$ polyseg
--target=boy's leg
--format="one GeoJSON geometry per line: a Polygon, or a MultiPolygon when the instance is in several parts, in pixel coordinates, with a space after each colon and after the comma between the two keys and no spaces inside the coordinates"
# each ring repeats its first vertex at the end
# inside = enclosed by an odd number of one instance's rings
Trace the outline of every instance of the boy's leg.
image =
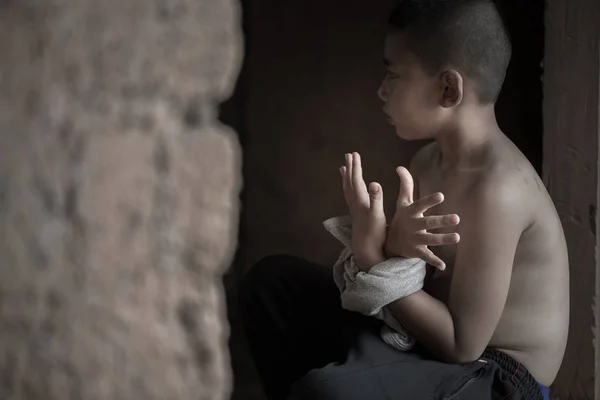
{"type": "Polygon", "coordinates": [[[401,352],[384,343],[379,336],[380,321],[341,310],[338,290],[333,282],[331,269],[289,256],[275,256],[264,259],[249,272],[242,282],[240,297],[243,320],[252,352],[269,399],[284,399],[291,392],[290,400],[329,400],[390,399],[446,399],[467,400],[499,397],[514,400],[538,399],[540,394],[534,380],[522,366],[502,353],[493,350],[487,351],[483,358],[485,362],[477,362],[466,365],[450,365],[433,360],[419,351],[401,352]]]}
{"type": "Polygon", "coordinates": [[[333,363],[321,368],[309,371],[305,376],[293,384],[289,400],[360,400],[365,399],[382,400],[386,399],[405,400],[475,400],[491,399],[514,400],[544,400],[539,385],[523,366],[508,356],[496,350],[487,350],[480,361],[463,365],[448,364],[433,360],[420,351],[400,352],[385,344],[377,335],[370,331],[363,330],[359,335],[357,341],[350,349],[347,359],[343,362],[333,363]]]}
{"type": "Polygon", "coordinates": [[[380,321],[341,309],[339,291],[334,283],[331,269],[289,256],[271,256],[262,260],[249,271],[241,282],[239,298],[243,324],[252,354],[266,393],[270,400],[294,400],[315,399],[348,400],[369,398],[374,400],[393,398],[414,400],[435,398],[436,385],[454,375],[462,373],[462,368],[430,360],[416,352],[401,352],[384,343],[379,336],[380,321]]]}
{"type": "MultiPolygon", "coordinates": [[[[353,344],[345,361],[331,364],[321,368],[312,370],[299,380],[293,384],[289,400],[359,400],[367,399],[378,400],[424,400],[445,399],[458,391],[470,379],[477,376],[479,371],[483,366],[482,362],[465,365],[448,364],[433,360],[418,350],[407,352],[398,351],[382,341],[377,332],[362,330],[353,344]]],[[[486,399],[480,396],[479,400],[486,399]]]]}
{"type": "Polygon", "coordinates": [[[250,270],[242,280],[240,287],[240,308],[249,346],[269,399],[283,399],[288,394],[291,384],[312,369],[321,367],[329,363],[345,359],[347,352],[341,336],[345,327],[352,324],[373,323],[373,319],[341,310],[339,291],[334,283],[331,268],[318,265],[290,256],[271,256],[262,260],[250,270]]]}

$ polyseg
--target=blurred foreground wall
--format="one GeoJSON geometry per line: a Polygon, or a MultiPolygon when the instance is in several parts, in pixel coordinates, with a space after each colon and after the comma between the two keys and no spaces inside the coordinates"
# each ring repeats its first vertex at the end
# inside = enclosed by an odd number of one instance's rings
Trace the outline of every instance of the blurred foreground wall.
{"type": "Polygon", "coordinates": [[[231,260],[237,236],[240,149],[235,134],[217,122],[215,109],[233,90],[241,61],[240,11],[236,0],[0,0],[0,398],[57,400],[186,399],[218,400],[229,398],[231,377],[227,347],[227,328],[221,278],[231,260]]]}

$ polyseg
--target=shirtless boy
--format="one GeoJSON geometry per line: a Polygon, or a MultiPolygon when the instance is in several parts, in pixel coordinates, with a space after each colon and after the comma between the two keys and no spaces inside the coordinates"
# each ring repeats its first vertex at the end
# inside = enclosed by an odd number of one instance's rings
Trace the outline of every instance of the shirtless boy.
{"type": "Polygon", "coordinates": [[[541,399],[557,375],[566,345],[569,313],[568,258],[563,231],[552,201],[530,163],[498,127],[493,108],[501,88],[510,57],[510,41],[492,0],[404,0],[391,16],[384,56],[388,71],[379,91],[384,111],[399,137],[406,140],[435,139],[416,154],[408,169],[398,168],[401,185],[396,212],[387,229],[382,203],[383,190],[379,184],[364,184],[359,154],[346,154],[346,164],[341,170],[345,197],[352,217],[354,259],[364,271],[390,257],[421,258],[433,267],[423,290],[388,305],[388,309],[420,345],[416,351],[400,352],[383,343],[377,334],[378,320],[341,310],[338,291],[327,269],[290,256],[274,256],[264,259],[249,272],[242,285],[241,307],[251,349],[269,398],[314,399],[541,399]]]}

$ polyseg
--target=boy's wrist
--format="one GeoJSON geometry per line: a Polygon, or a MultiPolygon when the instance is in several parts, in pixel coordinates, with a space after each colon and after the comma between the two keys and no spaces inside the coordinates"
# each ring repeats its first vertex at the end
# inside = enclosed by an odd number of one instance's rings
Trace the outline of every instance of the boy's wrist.
{"type": "Polygon", "coordinates": [[[381,251],[365,252],[358,252],[353,255],[355,262],[359,269],[365,272],[367,272],[374,266],[385,261],[387,259],[382,248],[381,251]]]}

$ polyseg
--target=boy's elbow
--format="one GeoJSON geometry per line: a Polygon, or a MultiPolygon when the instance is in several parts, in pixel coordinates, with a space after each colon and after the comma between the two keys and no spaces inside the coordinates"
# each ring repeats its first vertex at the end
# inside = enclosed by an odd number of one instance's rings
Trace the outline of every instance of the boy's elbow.
{"type": "Polygon", "coordinates": [[[491,337],[487,339],[487,335],[482,335],[480,331],[478,335],[468,326],[462,329],[455,321],[454,328],[454,334],[451,341],[447,345],[445,354],[448,362],[454,364],[468,364],[476,361],[480,359],[488,345],[491,337]]]}
{"type": "Polygon", "coordinates": [[[451,356],[449,361],[453,364],[468,364],[477,361],[484,352],[466,351],[457,351],[451,356]]]}
{"type": "Polygon", "coordinates": [[[451,360],[451,363],[458,364],[468,364],[476,361],[480,359],[485,350],[485,348],[488,346],[477,343],[471,339],[467,341],[467,344],[462,345],[456,344],[453,351],[450,356],[451,360]]]}
{"type": "Polygon", "coordinates": [[[484,350],[480,350],[480,348],[472,347],[465,347],[461,348],[455,347],[447,349],[439,353],[439,360],[445,363],[462,365],[463,364],[469,364],[478,360],[482,355],[484,350]]]}

